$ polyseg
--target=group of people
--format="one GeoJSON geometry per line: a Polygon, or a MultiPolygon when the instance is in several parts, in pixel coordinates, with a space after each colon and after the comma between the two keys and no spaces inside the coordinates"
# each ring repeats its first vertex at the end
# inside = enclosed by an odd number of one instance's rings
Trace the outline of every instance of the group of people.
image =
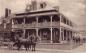
{"type": "Polygon", "coordinates": [[[73,41],[76,43],[80,43],[81,40],[80,37],[73,37],[73,41]]]}
{"type": "Polygon", "coordinates": [[[73,38],[73,42],[78,43],[83,42],[81,43],[85,43],[86,39],[86,38],[74,37],[73,38]]]}
{"type": "Polygon", "coordinates": [[[33,35],[31,35],[26,38],[21,37],[23,36],[19,37],[17,36],[15,39],[13,46],[13,47],[16,46],[17,46],[17,49],[20,50],[20,49],[23,45],[26,50],[30,50],[35,51],[36,44],[38,39],[37,36],[33,35]]]}

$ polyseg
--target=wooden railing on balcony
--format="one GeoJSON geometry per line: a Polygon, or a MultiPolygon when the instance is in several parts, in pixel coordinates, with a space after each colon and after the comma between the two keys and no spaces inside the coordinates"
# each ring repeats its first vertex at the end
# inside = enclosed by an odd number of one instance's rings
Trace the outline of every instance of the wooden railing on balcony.
{"type": "MultiPolygon", "coordinates": [[[[29,28],[34,27],[32,28],[39,27],[51,27],[51,22],[46,22],[38,23],[38,27],[36,22],[34,22],[34,23],[26,24],[16,24],[12,25],[12,28],[29,28]]],[[[52,26],[56,26],[54,27],[59,26],[59,22],[52,22],[52,26]]]]}
{"type": "Polygon", "coordinates": [[[37,27],[37,23],[33,23],[29,24],[25,24],[24,28],[25,27],[27,28],[30,27],[37,27]]]}
{"type": "Polygon", "coordinates": [[[50,22],[41,22],[43,23],[38,23],[38,27],[49,27],[50,26],[50,22]]]}
{"type": "Polygon", "coordinates": [[[12,28],[25,28],[36,27],[36,23],[32,23],[30,24],[16,24],[12,25],[12,28]]]}
{"type": "Polygon", "coordinates": [[[14,24],[13,23],[12,28],[23,28],[23,25],[21,24],[14,24]]]}
{"type": "Polygon", "coordinates": [[[61,22],[52,22],[52,26],[57,27],[55,26],[59,26],[59,23],[61,22]]]}

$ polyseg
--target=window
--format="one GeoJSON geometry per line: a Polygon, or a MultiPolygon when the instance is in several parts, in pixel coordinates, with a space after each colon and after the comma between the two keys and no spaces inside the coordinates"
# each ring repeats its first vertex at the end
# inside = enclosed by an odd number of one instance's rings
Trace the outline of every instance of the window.
{"type": "Polygon", "coordinates": [[[54,15],[52,20],[55,21],[60,21],[60,19],[59,15],[54,15]]]}
{"type": "Polygon", "coordinates": [[[40,16],[38,21],[39,23],[42,22],[47,21],[45,22],[50,22],[50,17],[48,16],[40,16]]]}
{"type": "Polygon", "coordinates": [[[14,24],[22,24],[23,22],[23,18],[16,18],[18,19],[14,19],[14,24]]]}
{"type": "Polygon", "coordinates": [[[45,8],[47,4],[44,2],[40,4],[41,9],[42,8],[45,8]]]}
{"type": "Polygon", "coordinates": [[[25,19],[25,24],[29,24],[36,23],[36,21],[35,17],[29,17],[25,19]]]}
{"type": "Polygon", "coordinates": [[[67,24],[67,20],[65,16],[63,14],[61,20],[61,21],[66,24],[67,24]]]}
{"type": "Polygon", "coordinates": [[[69,20],[67,20],[67,25],[69,25],[69,20]]]}

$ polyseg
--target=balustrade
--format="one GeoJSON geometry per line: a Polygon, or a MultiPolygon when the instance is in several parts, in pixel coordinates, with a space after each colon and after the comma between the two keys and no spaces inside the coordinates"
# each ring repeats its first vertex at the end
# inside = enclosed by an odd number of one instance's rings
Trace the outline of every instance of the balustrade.
{"type": "Polygon", "coordinates": [[[14,24],[13,23],[12,28],[22,28],[23,25],[21,24],[14,24]]]}
{"type": "MultiPolygon", "coordinates": [[[[24,28],[33,27],[37,27],[37,23],[35,22],[28,24],[13,24],[12,27],[15,28],[24,28]]],[[[47,27],[51,26],[51,23],[49,22],[40,22],[42,23],[38,23],[38,27],[47,27]]],[[[52,22],[52,26],[59,26],[59,22],[52,22]]]]}
{"type": "Polygon", "coordinates": [[[46,27],[50,26],[50,22],[41,22],[43,23],[38,23],[38,27],[46,27]]]}
{"type": "Polygon", "coordinates": [[[52,26],[59,26],[59,22],[52,22],[52,26]]]}

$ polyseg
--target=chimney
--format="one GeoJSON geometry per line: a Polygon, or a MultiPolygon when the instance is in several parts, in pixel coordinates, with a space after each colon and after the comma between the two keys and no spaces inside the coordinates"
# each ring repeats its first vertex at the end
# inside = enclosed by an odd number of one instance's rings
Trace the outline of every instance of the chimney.
{"type": "Polygon", "coordinates": [[[11,15],[11,10],[7,8],[5,8],[5,18],[9,16],[10,13],[11,15]]]}
{"type": "Polygon", "coordinates": [[[11,14],[11,10],[9,8],[9,14],[11,14]]]}
{"type": "Polygon", "coordinates": [[[31,5],[32,10],[37,10],[37,1],[35,0],[31,2],[32,6],[31,5]]]}

